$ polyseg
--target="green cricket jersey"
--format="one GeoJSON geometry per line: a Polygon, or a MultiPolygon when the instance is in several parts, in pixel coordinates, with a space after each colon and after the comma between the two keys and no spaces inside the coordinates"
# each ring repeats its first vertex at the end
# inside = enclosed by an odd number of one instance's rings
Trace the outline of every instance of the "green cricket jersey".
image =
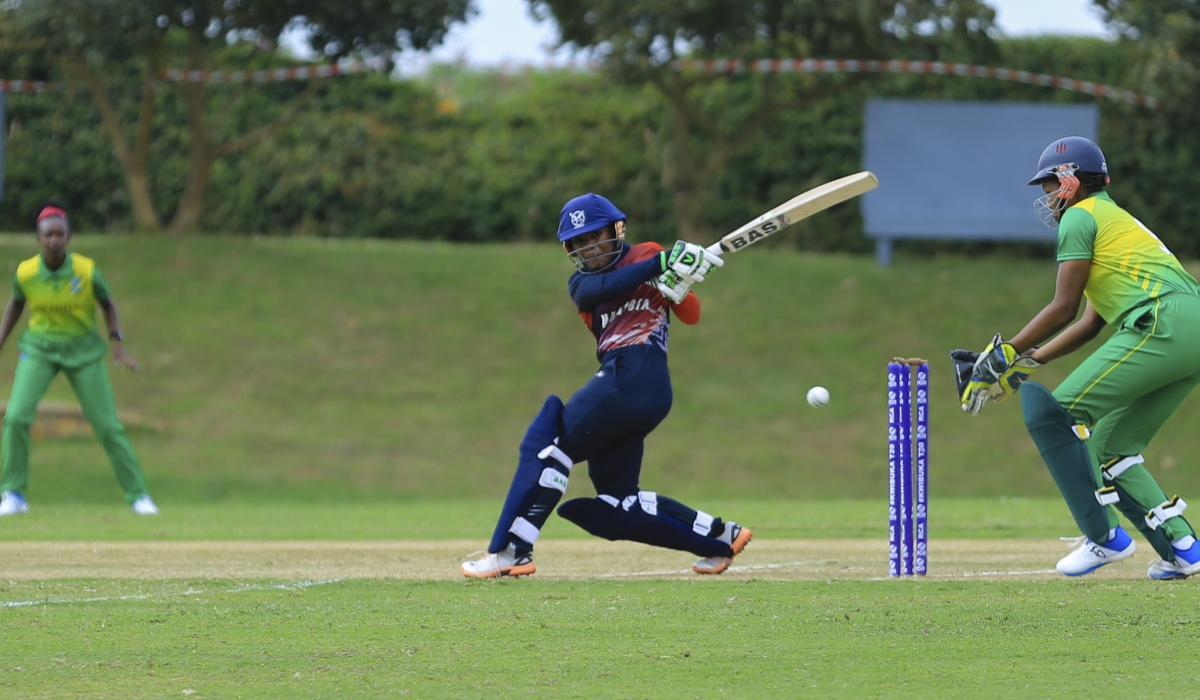
{"type": "Polygon", "coordinates": [[[1084,294],[1108,325],[1119,327],[1132,311],[1168,293],[1177,292],[1200,296],[1200,286],[1169,250],[1146,226],[1120,207],[1104,192],[1100,192],[1068,208],[1061,218],[1058,230],[1058,261],[1091,259],[1092,264],[1084,294]]]}
{"type": "Polygon", "coordinates": [[[107,353],[107,344],[96,331],[95,304],[110,297],[109,287],[92,259],[69,252],[64,262],[57,271],[46,267],[40,254],[19,264],[13,280],[12,291],[14,300],[25,302],[30,314],[27,332],[23,334],[18,345],[20,349],[66,365],[78,365],[101,358],[107,353]]]}

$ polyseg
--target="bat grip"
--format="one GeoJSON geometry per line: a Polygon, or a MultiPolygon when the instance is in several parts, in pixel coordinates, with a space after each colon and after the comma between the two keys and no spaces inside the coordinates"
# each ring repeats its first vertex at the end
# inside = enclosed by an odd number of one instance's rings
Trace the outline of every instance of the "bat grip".
{"type": "Polygon", "coordinates": [[[715,255],[719,256],[723,255],[726,251],[724,250],[720,241],[719,241],[711,245],[706,248],[706,251],[715,255]]]}

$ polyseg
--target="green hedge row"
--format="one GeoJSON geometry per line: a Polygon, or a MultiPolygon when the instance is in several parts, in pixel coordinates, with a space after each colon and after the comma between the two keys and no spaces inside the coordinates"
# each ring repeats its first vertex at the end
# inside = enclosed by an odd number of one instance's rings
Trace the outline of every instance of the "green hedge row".
{"type": "MultiPolygon", "coordinates": [[[[606,193],[628,213],[634,236],[662,240],[674,238],[672,196],[663,183],[666,110],[653,87],[619,85],[602,75],[561,72],[511,75],[440,69],[418,80],[394,80],[378,74],[330,79],[318,99],[294,123],[267,142],[217,164],[202,226],[204,230],[250,233],[484,241],[548,240],[554,233],[559,206],[569,197],[588,190],[606,193]]],[[[1093,98],[1050,88],[966,77],[881,75],[853,81],[845,76],[792,76],[790,90],[843,85],[833,96],[786,114],[735,158],[715,182],[702,212],[713,233],[735,226],[806,187],[855,170],[860,166],[863,103],[869,96],[969,100],[1084,102],[1093,98]]],[[[0,208],[4,229],[30,229],[35,204],[49,196],[72,205],[78,229],[125,230],[132,226],[120,171],[87,94],[8,94],[6,189],[0,208]]],[[[1200,256],[1200,237],[1192,234],[1192,192],[1186,181],[1151,172],[1153,162],[1176,162],[1200,143],[1194,130],[1174,129],[1166,113],[1103,99],[1101,106],[1101,139],[1114,174],[1113,193],[1182,254],[1200,256]]],[[[1086,38],[1038,38],[1000,41],[998,64],[1128,87],[1139,58],[1133,45],[1086,38]]],[[[155,195],[167,214],[180,195],[187,166],[178,90],[163,85],[152,152],[155,195]]],[[[808,250],[869,251],[855,207],[842,207],[815,225],[802,226],[783,243],[808,250]]],[[[229,119],[255,124],[255,112],[272,113],[298,90],[294,84],[260,87],[229,119]]],[[[711,89],[727,96],[744,87],[743,77],[721,80],[711,89]]],[[[977,186],[987,187],[982,163],[977,186]]]]}

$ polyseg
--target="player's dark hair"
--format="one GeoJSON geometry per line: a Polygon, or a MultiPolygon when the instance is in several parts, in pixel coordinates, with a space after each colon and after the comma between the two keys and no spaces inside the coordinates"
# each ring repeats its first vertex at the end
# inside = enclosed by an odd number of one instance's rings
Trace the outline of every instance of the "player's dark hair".
{"type": "Polygon", "coordinates": [[[68,207],[64,204],[57,200],[52,199],[48,199],[41,202],[37,207],[37,213],[39,214],[48,207],[52,207],[63,210],[64,212],[68,212],[68,207]]]}

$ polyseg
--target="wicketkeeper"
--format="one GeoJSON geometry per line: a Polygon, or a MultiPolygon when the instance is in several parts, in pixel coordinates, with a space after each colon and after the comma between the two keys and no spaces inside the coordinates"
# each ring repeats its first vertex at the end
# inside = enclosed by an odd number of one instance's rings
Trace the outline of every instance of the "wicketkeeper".
{"type": "Polygon", "coordinates": [[[598,497],[569,500],[558,508],[559,515],[594,535],[610,540],[627,540],[690,552],[702,558],[692,566],[696,573],[720,575],[753,537],[750,530],[642,488],[639,483],[644,438],[667,416],[673,400],[666,356],[670,312],[689,325],[699,321],[701,303],[689,288],[724,263],[701,246],[679,241],[669,253],[653,242],[631,246],[624,241],[626,217],[604,197],[588,194],[569,200],[561,211],[558,237],[577,269],[567,287],[582,319],[596,339],[599,370],[565,405],[557,396],[549,396],[520,444],[517,469],[486,555],[461,566],[464,576],[483,578],[534,574],[532,551],[546,520],[566,490],[573,465],[585,461],[598,497]]]}
{"type": "Polygon", "coordinates": [[[1149,564],[1148,575],[1154,579],[1182,578],[1200,572],[1200,544],[1183,514],[1187,505],[1178,495],[1168,498],[1145,467],[1142,451],[1200,379],[1200,285],[1148,228],[1116,204],[1104,190],[1110,182],[1105,158],[1096,144],[1082,137],[1066,137],[1047,146],[1029,185],[1040,185],[1046,194],[1036,202],[1044,223],[1058,230],[1058,272],[1054,299],[1011,340],[997,335],[980,354],[954,350],[963,410],[976,415],[988,399],[1002,400],[1020,389],[1025,423],[1083,535],[1079,547],[1056,563],[1060,573],[1077,577],[1134,554],[1137,545],[1119,524],[1113,506],[1138,528],[1161,558],[1149,564]],[[1027,378],[1045,363],[1071,353],[1095,338],[1107,324],[1116,332],[1072,372],[1053,393],[1027,378]],[[1082,316],[1072,325],[1083,297],[1087,302],[1082,316]]]}

